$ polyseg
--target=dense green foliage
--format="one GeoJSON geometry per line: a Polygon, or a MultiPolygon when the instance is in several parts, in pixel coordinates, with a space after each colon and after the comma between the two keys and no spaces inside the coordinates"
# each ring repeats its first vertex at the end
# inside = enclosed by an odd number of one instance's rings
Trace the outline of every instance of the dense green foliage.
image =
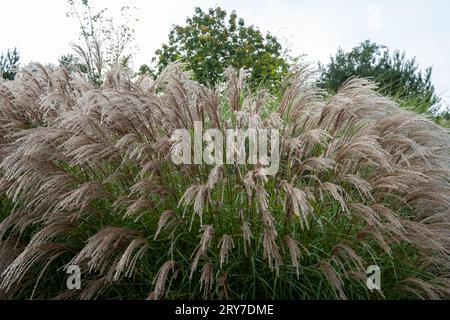
{"type": "Polygon", "coordinates": [[[420,69],[414,58],[409,60],[404,53],[396,50],[391,54],[390,50],[385,46],[374,43],[366,40],[348,52],[339,49],[336,55],[331,58],[331,62],[326,66],[321,65],[321,85],[328,90],[335,92],[350,78],[355,76],[372,78],[375,82],[379,84],[381,92],[395,98],[406,100],[419,97],[422,102],[429,108],[433,106],[438,100],[433,86],[431,82],[432,68],[427,68],[424,73],[420,69]]]}
{"type": "MultiPolygon", "coordinates": [[[[214,85],[220,81],[226,67],[231,66],[237,69],[246,68],[250,74],[250,82],[251,86],[267,85],[273,90],[279,88],[282,76],[286,73],[289,66],[289,58],[276,37],[268,33],[264,36],[259,29],[253,26],[246,26],[244,20],[239,18],[234,11],[227,18],[227,12],[218,7],[205,12],[200,8],[196,8],[194,16],[187,18],[185,26],[175,25],[170,32],[168,44],[164,44],[161,49],[156,51],[156,60],[157,73],[161,72],[169,63],[179,60],[186,63],[193,72],[195,79],[203,84],[214,85]]],[[[141,71],[148,71],[148,67],[143,66],[141,71]]]]}

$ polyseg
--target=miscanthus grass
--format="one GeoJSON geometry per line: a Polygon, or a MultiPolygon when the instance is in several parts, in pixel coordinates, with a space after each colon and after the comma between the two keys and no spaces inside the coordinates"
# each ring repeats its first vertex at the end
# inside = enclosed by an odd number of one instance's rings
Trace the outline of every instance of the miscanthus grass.
{"type": "Polygon", "coordinates": [[[351,79],[332,97],[314,87],[309,68],[297,67],[285,78],[282,96],[276,99],[265,92],[248,92],[245,88],[245,73],[227,70],[228,82],[212,90],[190,79],[179,64],[172,64],[155,82],[143,77],[134,82],[120,69],[109,73],[101,87],[94,87],[80,76],[60,68],[52,70],[39,66],[21,72],[15,81],[0,83],[0,296],[11,299],[203,299],[317,299],[450,298],[450,240],[449,135],[439,126],[398,106],[395,102],[376,93],[374,84],[365,79],[351,79]],[[170,161],[171,135],[176,128],[192,129],[194,121],[202,121],[204,128],[257,128],[278,129],[280,133],[280,170],[275,176],[261,176],[261,165],[175,165],[170,161]],[[66,289],[66,267],[77,264],[81,269],[81,290],[66,289]],[[381,268],[381,290],[367,290],[365,271],[372,264],[381,268]]]}

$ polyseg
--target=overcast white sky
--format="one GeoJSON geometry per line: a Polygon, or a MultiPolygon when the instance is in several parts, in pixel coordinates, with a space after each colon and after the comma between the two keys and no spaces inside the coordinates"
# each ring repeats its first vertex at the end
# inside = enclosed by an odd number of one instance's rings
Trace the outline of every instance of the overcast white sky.
{"type": "MultiPolygon", "coordinates": [[[[433,81],[440,95],[450,102],[450,0],[321,0],[316,1],[300,0],[230,0],[226,1],[212,0],[168,0],[160,1],[138,0],[90,0],[94,7],[103,8],[108,7],[112,17],[122,5],[135,6],[139,8],[137,15],[140,20],[136,27],[136,44],[139,49],[135,61],[136,66],[145,63],[149,63],[155,52],[166,39],[172,24],[182,24],[187,16],[192,15],[195,5],[205,9],[219,5],[228,11],[236,10],[238,15],[244,18],[247,24],[257,25],[262,31],[269,31],[289,45],[294,55],[307,54],[309,61],[320,61],[326,63],[339,47],[348,49],[367,39],[386,45],[393,49],[405,50],[409,57],[416,57],[421,67],[433,66],[433,81]]],[[[1,3],[0,34],[0,51],[15,47],[19,49],[23,62],[36,61],[44,63],[55,63],[62,54],[72,52],[68,44],[78,39],[78,27],[75,21],[66,17],[65,13],[68,9],[67,0],[8,0],[1,3]]]]}

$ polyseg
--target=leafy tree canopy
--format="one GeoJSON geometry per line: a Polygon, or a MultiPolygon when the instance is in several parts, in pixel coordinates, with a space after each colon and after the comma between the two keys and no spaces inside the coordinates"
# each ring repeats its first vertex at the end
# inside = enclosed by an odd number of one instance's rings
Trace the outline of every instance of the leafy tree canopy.
{"type": "Polygon", "coordinates": [[[429,107],[433,106],[439,100],[435,93],[435,90],[431,82],[432,68],[427,68],[424,73],[420,70],[415,58],[411,59],[407,59],[405,53],[395,50],[392,54],[386,46],[376,44],[368,40],[366,40],[348,52],[339,49],[336,55],[331,58],[331,62],[326,66],[320,65],[321,71],[321,86],[334,92],[338,90],[342,84],[350,78],[356,76],[371,78],[380,85],[380,91],[385,94],[404,100],[408,100],[413,99],[416,103],[418,99],[429,107]]]}
{"type": "MultiPolygon", "coordinates": [[[[239,69],[244,67],[249,73],[249,82],[252,86],[267,85],[272,90],[277,90],[283,76],[288,69],[290,59],[277,38],[269,33],[263,35],[255,26],[246,26],[244,20],[238,17],[234,11],[228,17],[227,12],[219,7],[204,12],[201,8],[196,7],[194,16],[187,18],[185,26],[174,25],[170,31],[168,44],[163,44],[162,48],[156,51],[157,57],[152,61],[156,62],[157,73],[159,73],[171,62],[179,60],[185,62],[189,69],[193,71],[194,78],[203,84],[214,85],[220,81],[225,69],[229,66],[239,69]]],[[[141,72],[151,73],[151,69],[145,65],[141,67],[141,72]]]]}

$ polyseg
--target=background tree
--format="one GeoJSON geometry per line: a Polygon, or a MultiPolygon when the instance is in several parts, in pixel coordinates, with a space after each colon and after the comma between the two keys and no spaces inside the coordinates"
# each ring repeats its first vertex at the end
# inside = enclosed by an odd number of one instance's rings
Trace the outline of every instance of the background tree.
{"type": "Polygon", "coordinates": [[[268,33],[264,35],[255,26],[246,26],[244,20],[238,17],[234,11],[227,17],[227,12],[219,7],[205,11],[197,7],[193,16],[186,19],[185,26],[174,25],[169,34],[168,44],[163,44],[161,49],[156,51],[157,57],[152,61],[156,63],[156,71],[151,71],[148,66],[142,66],[141,71],[149,73],[159,73],[171,62],[178,60],[184,61],[193,72],[195,79],[204,84],[214,85],[219,82],[225,69],[229,66],[239,69],[244,68],[249,71],[250,86],[267,85],[274,90],[278,88],[282,77],[286,72],[289,66],[289,57],[276,37],[268,33]]]}
{"type": "Polygon", "coordinates": [[[421,113],[427,111],[438,102],[438,98],[435,93],[435,90],[431,82],[432,68],[427,68],[424,73],[420,70],[415,58],[411,59],[407,59],[405,53],[395,50],[392,54],[386,46],[376,44],[368,40],[366,40],[348,52],[339,49],[336,55],[331,58],[331,62],[326,66],[320,65],[321,71],[321,86],[333,92],[337,91],[343,83],[353,76],[367,77],[371,78],[380,85],[380,91],[385,94],[410,102],[419,108],[421,113]]]}
{"type": "Polygon", "coordinates": [[[96,11],[90,4],[88,0],[68,0],[70,8],[66,16],[78,19],[80,29],[80,39],[83,44],[72,44],[73,49],[75,50],[76,56],[70,55],[65,55],[60,58],[60,64],[65,66],[78,67],[83,73],[87,74],[88,79],[99,85],[106,70],[114,65],[119,64],[124,67],[128,68],[134,47],[132,44],[135,38],[132,23],[138,20],[131,15],[131,10],[136,8],[124,7],[121,8],[121,23],[117,24],[112,18],[105,15],[107,9],[96,11]]]}
{"type": "Polygon", "coordinates": [[[2,78],[8,80],[12,80],[14,79],[17,72],[19,66],[20,56],[19,51],[18,53],[17,48],[16,48],[12,50],[7,50],[6,54],[2,53],[0,55],[0,78],[2,78]]]}

